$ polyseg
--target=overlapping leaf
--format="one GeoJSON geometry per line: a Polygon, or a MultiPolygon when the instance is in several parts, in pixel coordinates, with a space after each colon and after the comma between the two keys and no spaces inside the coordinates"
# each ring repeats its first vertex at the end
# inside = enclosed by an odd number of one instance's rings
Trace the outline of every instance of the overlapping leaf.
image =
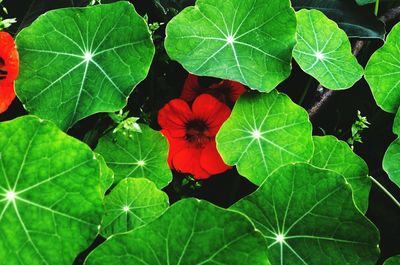
{"type": "Polygon", "coordinates": [[[108,166],[114,171],[115,177],[115,183],[117,183],[122,179],[129,177],[136,178],[146,178],[154,182],[158,188],[162,188],[168,185],[172,178],[172,173],[167,163],[168,149],[168,143],[161,133],[153,130],[146,125],[140,125],[142,132],[132,132],[128,133],[120,130],[115,133],[111,132],[101,138],[100,139],[95,151],[101,154],[105,159],[108,166]]]}
{"type": "Polygon", "coordinates": [[[108,167],[103,157],[99,154],[95,154],[98,161],[99,161],[100,167],[100,193],[104,196],[108,190],[112,185],[114,181],[114,174],[112,170],[108,167]]]}
{"type": "Polygon", "coordinates": [[[181,63],[189,72],[199,75],[207,75],[225,79],[238,81],[254,89],[262,91],[270,91],[281,82],[288,77],[291,71],[291,55],[295,40],[296,19],[289,0],[269,0],[267,6],[264,0],[198,0],[195,7],[188,7],[170,21],[167,27],[167,37],[165,41],[166,50],[171,58],[181,63]]]}
{"type": "Polygon", "coordinates": [[[174,264],[178,265],[189,264],[221,264],[232,265],[253,264],[268,265],[267,248],[266,243],[261,234],[255,230],[250,221],[242,214],[217,207],[207,202],[194,199],[186,199],[173,204],[161,217],[149,224],[125,234],[117,235],[108,240],[91,253],[85,263],[86,265],[121,264],[174,264]]]}
{"type": "Polygon", "coordinates": [[[372,55],[365,69],[365,77],[370,87],[377,104],[384,110],[395,114],[400,106],[400,23],[398,23],[389,34],[384,45],[372,55]]]}
{"type": "MultiPolygon", "coordinates": [[[[389,177],[396,185],[400,187],[400,138],[397,138],[389,147],[386,152],[383,161],[383,167],[389,176],[389,177]]],[[[399,136],[400,136],[400,111],[399,109],[395,118],[393,128],[393,132],[399,136]]]]}
{"type": "Polygon", "coordinates": [[[337,140],[334,136],[325,136],[323,137],[314,137],[314,148],[315,148],[313,157],[310,163],[317,167],[334,171],[342,175],[351,186],[355,203],[359,210],[365,213],[368,208],[369,193],[371,186],[371,182],[368,176],[368,167],[364,160],[355,154],[345,142],[337,140]]]}
{"type": "Polygon", "coordinates": [[[353,0],[292,0],[293,7],[297,10],[304,9],[316,9],[322,11],[329,18],[335,21],[339,26],[342,29],[346,32],[349,38],[379,39],[384,39],[385,35],[385,26],[373,13],[370,9],[363,9],[356,4],[353,0]]]}
{"type": "Polygon", "coordinates": [[[248,93],[241,96],[235,105],[230,117],[221,128],[216,138],[217,142],[217,147],[225,163],[232,165],[236,165],[240,174],[244,176],[257,185],[260,185],[268,176],[273,171],[283,165],[295,162],[304,162],[311,159],[313,152],[312,131],[312,127],[305,110],[292,102],[288,96],[273,91],[267,94],[263,93],[248,93]]]}
{"type": "Polygon", "coordinates": [[[117,111],[125,105],[128,96],[136,85],[145,78],[149,69],[154,52],[154,47],[145,20],[137,14],[132,5],[125,1],[106,5],[101,5],[84,8],[67,8],[51,11],[40,17],[30,26],[21,31],[16,39],[21,62],[20,75],[16,85],[16,93],[28,111],[55,122],[61,129],[67,129],[81,119],[98,112],[106,112],[117,111]]]}
{"type": "Polygon", "coordinates": [[[398,256],[394,256],[388,259],[384,262],[384,265],[396,265],[400,264],[400,255],[396,255],[398,256]]]}
{"type": "Polygon", "coordinates": [[[318,265],[322,264],[327,265],[347,264],[374,265],[379,255],[379,250],[377,246],[379,241],[379,233],[373,224],[360,213],[353,203],[350,186],[346,184],[344,178],[335,172],[328,170],[319,169],[307,164],[290,164],[275,171],[256,192],[234,204],[232,208],[246,214],[254,223],[257,229],[261,230],[269,245],[269,257],[272,265],[299,264],[318,265]]]}
{"type": "Polygon", "coordinates": [[[0,124],[0,263],[11,265],[52,264],[70,265],[78,254],[88,247],[97,234],[102,215],[102,196],[99,192],[99,164],[91,150],[84,144],[64,134],[53,124],[31,116],[25,116],[12,121],[0,124]]]}
{"type": "Polygon", "coordinates": [[[104,201],[105,207],[105,214],[101,228],[101,233],[105,238],[115,234],[130,231],[146,224],[154,220],[164,212],[168,206],[168,196],[163,192],[158,190],[154,183],[146,179],[140,179],[126,178],[121,181],[106,197],[104,201]]]}
{"type": "Polygon", "coordinates": [[[338,28],[337,24],[329,19],[321,12],[317,10],[303,10],[297,11],[297,19],[298,23],[297,32],[297,43],[293,52],[293,57],[304,71],[318,80],[324,87],[337,90],[349,88],[363,76],[363,70],[351,52],[351,46],[349,41],[345,32],[338,28]]]}
{"type": "Polygon", "coordinates": [[[377,0],[356,0],[357,4],[362,5],[371,4],[369,3],[373,3],[377,0]]]}

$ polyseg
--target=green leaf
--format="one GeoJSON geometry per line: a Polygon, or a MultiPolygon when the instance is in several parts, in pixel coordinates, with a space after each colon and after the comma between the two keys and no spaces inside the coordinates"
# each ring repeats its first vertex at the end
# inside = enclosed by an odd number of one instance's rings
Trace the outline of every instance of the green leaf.
{"type": "Polygon", "coordinates": [[[339,140],[332,136],[325,136],[321,137],[314,137],[314,148],[315,148],[313,157],[310,163],[317,167],[334,171],[343,176],[350,185],[353,191],[353,198],[356,205],[361,212],[365,213],[368,208],[369,193],[371,186],[371,182],[368,176],[368,167],[364,160],[355,154],[345,142],[339,140]]]}
{"type": "Polygon", "coordinates": [[[386,260],[383,265],[396,265],[400,264],[400,255],[396,255],[398,256],[394,256],[386,260]]]}
{"type": "Polygon", "coordinates": [[[292,0],[293,7],[297,10],[304,9],[316,9],[322,11],[329,18],[336,22],[340,28],[346,32],[349,38],[376,39],[384,39],[385,35],[385,26],[373,13],[370,9],[364,9],[360,7],[352,0],[292,0]]]}
{"type": "Polygon", "coordinates": [[[142,132],[128,132],[124,130],[120,130],[114,133],[110,132],[100,139],[95,151],[99,153],[104,157],[107,164],[115,173],[115,184],[121,180],[128,177],[137,178],[146,178],[154,182],[158,188],[164,188],[172,179],[172,173],[167,163],[168,149],[168,143],[163,135],[159,132],[153,130],[146,125],[140,124],[142,132]]]}
{"type": "Polygon", "coordinates": [[[365,69],[365,77],[370,87],[376,102],[384,111],[394,113],[397,111],[400,106],[400,23],[398,23],[392,30],[387,37],[385,44],[372,55],[365,69]]]}
{"type": "Polygon", "coordinates": [[[197,75],[206,75],[226,79],[238,81],[252,88],[261,91],[270,91],[290,75],[292,51],[295,41],[296,19],[289,0],[270,0],[267,6],[264,0],[198,0],[195,7],[188,7],[170,21],[166,29],[167,37],[165,41],[165,47],[170,57],[182,64],[185,69],[197,75]]]}
{"type": "Polygon", "coordinates": [[[114,181],[114,173],[107,165],[102,155],[96,153],[95,155],[99,162],[100,168],[100,192],[102,196],[104,196],[106,192],[110,189],[114,181]]]}
{"type": "Polygon", "coordinates": [[[393,127],[393,132],[399,136],[400,136],[400,107],[399,110],[398,110],[394,120],[393,127]]]}
{"type": "Polygon", "coordinates": [[[77,140],[64,134],[52,123],[44,121],[32,116],[25,116],[9,122],[0,123],[0,260],[8,265],[53,264],[72,264],[75,257],[82,251],[87,248],[97,235],[103,212],[102,197],[99,191],[99,164],[89,147],[77,140]]]}
{"type": "Polygon", "coordinates": [[[318,80],[324,87],[336,90],[346,89],[354,85],[363,75],[363,68],[358,64],[357,60],[353,55],[351,51],[351,45],[344,31],[338,28],[337,24],[328,18],[321,12],[317,10],[304,10],[297,11],[297,19],[298,23],[297,32],[297,43],[293,52],[293,57],[304,71],[318,80]]]}
{"type": "Polygon", "coordinates": [[[375,3],[376,0],[356,0],[356,3],[359,5],[366,5],[371,3],[375,3]]]}
{"type": "Polygon", "coordinates": [[[169,204],[167,195],[163,192],[157,189],[154,183],[146,179],[138,179],[126,178],[121,181],[106,197],[104,201],[105,207],[105,214],[102,225],[101,232],[102,236],[107,237],[119,233],[130,231],[146,224],[154,220],[158,217],[165,211],[169,204]]]}
{"type": "Polygon", "coordinates": [[[260,185],[268,176],[273,171],[283,165],[295,162],[305,162],[311,159],[313,153],[312,126],[310,122],[306,111],[292,102],[288,96],[273,91],[267,94],[265,93],[248,93],[241,96],[235,105],[230,118],[224,123],[216,137],[218,150],[225,162],[230,165],[237,165],[238,172],[256,185],[260,185]]]}
{"type": "Polygon", "coordinates": [[[98,247],[90,254],[85,263],[86,265],[121,264],[199,264],[225,264],[233,265],[252,264],[269,265],[265,240],[246,217],[239,213],[217,207],[208,202],[194,199],[184,199],[171,206],[160,218],[145,226],[128,233],[114,236],[98,247]]]}
{"type": "Polygon", "coordinates": [[[383,159],[383,168],[388,175],[391,180],[400,188],[400,140],[398,137],[394,142],[391,143],[386,152],[383,159]]]}
{"type": "Polygon", "coordinates": [[[146,77],[154,54],[154,48],[146,22],[136,12],[133,6],[124,0],[113,4],[92,6],[85,8],[66,8],[48,12],[19,33],[16,40],[20,57],[20,75],[16,83],[16,93],[28,111],[41,117],[54,121],[61,129],[68,129],[78,121],[94,113],[117,111],[126,105],[127,98],[135,86],[146,77]]]}
{"type": "MultiPolygon", "coordinates": [[[[391,143],[384,156],[383,161],[383,168],[387,173],[390,179],[399,187],[400,187],[400,138],[398,137],[395,141],[391,143]]],[[[399,136],[400,136],[400,108],[395,118],[393,128],[393,132],[399,136]]]]}
{"type": "Polygon", "coordinates": [[[294,264],[323,265],[351,264],[374,265],[379,256],[379,232],[371,222],[359,212],[353,203],[351,189],[345,182],[343,177],[335,172],[328,170],[319,169],[307,164],[290,164],[279,169],[273,173],[257,191],[234,204],[231,208],[247,215],[254,223],[257,229],[262,232],[269,244],[269,256],[272,265],[294,264]]]}

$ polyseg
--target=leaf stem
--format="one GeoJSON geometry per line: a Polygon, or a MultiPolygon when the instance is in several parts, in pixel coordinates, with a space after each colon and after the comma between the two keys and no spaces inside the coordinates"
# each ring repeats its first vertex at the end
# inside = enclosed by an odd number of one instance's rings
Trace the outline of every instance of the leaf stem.
{"type": "Polygon", "coordinates": [[[375,11],[374,12],[375,16],[378,16],[379,8],[380,0],[376,0],[375,7],[375,11]]]}
{"type": "Polygon", "coordinates": [[[374,178],[371,176],[368,177],[373,181],[374,185],[375,184],[392,200],[400,209],[400,203],[386,188],[374,178]]]}
{"type": "Polygon", "coordinates": [[[308,80],[304,90],[299,100],[298,105],[302,105],[302,104],[304,101],[305,97],[307,94],[309,90],[313,80],[314,79],[310,76],[309,80],[308,80]]]}

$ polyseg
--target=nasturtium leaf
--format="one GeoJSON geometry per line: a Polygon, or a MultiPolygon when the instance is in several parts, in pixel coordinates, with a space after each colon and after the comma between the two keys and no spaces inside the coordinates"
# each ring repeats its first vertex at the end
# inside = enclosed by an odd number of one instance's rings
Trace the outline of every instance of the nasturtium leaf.
{"type": "Polygon", "coordinates": [[[395,113],[400,106],[400,23],[398,23],[392,30],[387,37],[385,44],[372,55],[365,69],[365,77],[371,89],[373,95],[378,106],[387,112],[395,113]]]}
{"type": "Polygon", "coordinates": [[[364,5],[368,4],[373,3],[376,1],[374,0],[356,0],[356,3],[359,5],[364,5]]]}
{"type": "Polygon", "coordinates": [[[95,154],[97,159],[98,159],[100,166],[100,192],[102,196],[104,196],[106,192],[110,189],[114,181],[114,173],[107,165],[103,157],[99,154],[95,154]]]}
{"type": "Polygon", "coordinates": [[[389,177],[396,185],[400,187],[400,132],[400,109],[399,109],[395,118],[393,128],[393,132],[399,136],[389,147],[386,152],[384,156],[383,163],[383,168],[387,173],[389,177]]]}
{"type": "Polygon", "coordinates": [[[221,264],[232,265],[253,264],[268,265],[267,246],[262,236],[245,216],[239,213],[217,207],[208,202],[194,199],[184,199],[174,204],[159,218],[147,225],[127,233],[114,236],[98,247],[89,255],[85,263],[86,265],[121,264],[164,264],[179,265],[221,264]]]}
{"type": "Polygon", "coordinates": [[[298,22],[297,31],[297,43],[293,51],[293,57],[304,71],[315,78],[325,87],[330,89],[339,90],[349,88],[363,76],[363,69],[358,63],[351,51],[351,45],[345,32],[339,28],[336,23],[328,18],[321,12],[317,10],[307,10],[303,9],[296,13],[298,22]]]}
{"type": "Polygon", "coordinates": [[[301,163],[283,166],[272,174],[257,191],[234,204],[231,208],[241,212],[248,216],[263,234],[268,243],[270,263],[274,265],[295,264],[321,265],[353,264],[366,265],[374,265],[379,255],[379,232],[371,222],[358,211],[353,202],[350,186],[346,184],[342,176],[333,171],[316,168],[310,165],[301,163]]]}
{"type": "Polygon", "coordinates": [[[349,38],[376,39],[384,39],[386,31],[385,30],[385,26],[373,13],[370,9],[364,9],[359,6],[352,0],[291,0],[292,4],[295,10],[306,9],[316,9],[322,11],[329,18],[335,21],[341,29],[343,29],[347,34],[349,38]]]}
{"type": "Polygon", "coordinates": [[[235,105],[230,118],[224,123],[216,137],[218,150],[225,162],[230,165],[236,165],[238,170],[241,175],[247,178],[256,185],[260,185],[268,176],[273,171],[283,165],[295,162],[305,162],[310,160],[313,153],[312,126],[310,122],[306,111],[291,101],[289,97],[275,91],[268,93],[248,93],[241,96],[235,105]]]}
{"type": "Polygon", "coordinates": [[[146,178],[154,182],[158,188],[164,188],[172,179],[172,173],[167,163],[168,151],[168,143],[164,136],[159,132],[153,130],[146,125],[142,124],[140,126],[142,132],[135,132],[120,130],[114,133],[110,132],[100,139],[95,151],[99,153],[104,157],[107,164],[114,172],[115,176],[115,184],[126,177],[141,178],[146,178]]]}
{"type": "Polygon", "coordinates": [[[394,256],[386,260],[383,265],[399,265],[400,263],[400,255],[396,255],[398,256],[394,256]]]}
{"type": "Polygon", "coordinates": [[[126,178],[119,182],[117,186],[113,188],[109,195],[106,196],[104,201],[105,209],[105,213],[101,229],[102,236],[107,237],[119,233],[130,231],[146,224],[154,220],[158,217],[165,211],[169,204],[167,195],[156,187],[154,183],[146,179],[140,178],[126,178]]]}
{"type": "MultiPolygon", "coordinates": [[[[364,5],[371,4],[376,2],[376,0],[355,0],[358,5],[364,5]]],[[[394,2],[398,0],[380,0],[380,3],[387,2],[391,2],[389,1],[394,2]]]]}
{"type": "Polygon", "coordinates": [[[145,20],[137,14],[133,6],[126,1],[121,1],[113,4],[99,5],[83,8],[67,8],[51,11],[43,15],[19,33],[16,40],[21,61],[20,76],[16,83],[16,93],[28,111],[41,117],[54,121],[61,129],[68,129],[78,121],[94,113],[117,111],[126,105],[127,98],[135,86],[146,77],[154,54],[154,46],[145,20]]]}
{"type": "Polygon", "coordinates": [[[165,47],[170,57],[182,64],[185,69],[197,75],[204,75],[238,81],[252,88],[261,91],[270,91],[289,76],[291,71],[291,62],[292,52],[295,42],[296,18],[289,0],[269,0],[267,5],[263,0],[198,0],[195,7],[188,7],[170,21],[166,30],[167,37],[165,41],[165,47]]]}
{"type": "Polygon", "coordinates": [[[393,131],[396,135],[400,136],[400,108],[399,108],[395,117],[393,125],[393,131]]]}
{"type": "Polygon", "coordinates": [[[387,173],[390,179],[399,187],[400,187],[400,138],[398,138],[393,142],[391,144],[386,151],[383,161],[383,167],[384,169],[387,173]]]}
{"type": "Polygon", "coordinates": [[[364,160],[355,154],[345,142],[339,140],[332,136],[327,136],[319,137],[317,136],[313,138],[314,140],[314,154],[310,164],[320,168],[334,171],[342,175],[351,186],[353,193],[353,198],[356,205],[361,212],[365,213],[368,208],[369,193],[371,186],[371,182],[368,176],[368,167],[364,160]]]}
{"type": "Polygon", "coordinates": [[[70,265],[78,254],[89,246],[98,233],[98,226],[101,222],[103,211],[102,196],[99,192],[99,163],[89,147],[59,130],[53,123],[41,120],[32,116],[24,116],[9,122],[0,123],[0,261],[4,262],[9,265],[52,264],[63,264],[70,265]]]}

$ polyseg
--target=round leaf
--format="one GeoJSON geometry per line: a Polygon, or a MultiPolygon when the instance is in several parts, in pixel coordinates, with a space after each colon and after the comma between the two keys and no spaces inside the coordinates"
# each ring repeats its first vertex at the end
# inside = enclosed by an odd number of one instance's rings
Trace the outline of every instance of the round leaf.
{"type": "Polygon", "coordinates": [[[376,17],[370,9],[360,8],[353,0],[328,0],[330,1],[322,0],[292,0],[292,5],[296,10],[305,9],[316,9],[322,11],[328,17],[336,22],[347,34],[349,38],[376,39],[384,39],[385,35],[385,24],[376,17]]]}
{"type": "Polygon", "coordinates": [[[390,179],[399,187],[400,187],[400,140],[398,137],[389,147],[386,152],[384,156],[383,163],[383,168],[387,173],[390,179]]]}
{"type": "Polygon", "coordinates": [[[117,183],[122,179],[129,177],[138,178],[146,178],[154,182],[158,188],[162,188],[168,185],[172,178],[172,173],[167,163],[168,149],[168,143],[163,135],[159,132],[153,130],[146,125],[140,124],[141,132],[127,132],[124,130],[119,130],[115,133],[111,132],[101,138],[100,139],[95,151],[101,154],[105,159],[107,164],[115,173],[115,183],[117,183]]]}
{"type": "Polygon", "coordinates": [[[0,123],[0,260],[10,265],[33,264],[72,264],[74,259],[79,253],[89,246],[96,236],[103,212],[102,201],[102,196],[99,192],[99,164],[90,148],[77,140],[64,134],[53,124],[31,116],[25,116],[9,122],[0,123]]]}
{"type": "Polygon", "coordinates": [[[295,40],[296,18],[289,0],[269,0],[267,6],[264,0],[198,0],[195,7],[188,7],[170,21],[167,27],[167,37],[165,41],[165,47],[170,57],[183,65],[188,71],[197,75],[206,75],[226,79],[238,81],[254,89],[262,91],[270,91],[289,76],[291,71],[291,56],[295,40]]]}
{"type": "Polygon", "coordinates": [[[396,255],[398,256],[394,256],[388,259],[384,262],[384,265],[396,265],[400,264],[400,255],[396,255]]]}
{"type": "Polygon", "coordinates": [[[400,136],[400,107],[399,110],[398,110],[394,120],[393,127],[393,132],[399,136],[400,136]]]}
{"type": "Polygon", "coordinates": [[[100,166],[100,193],[104,196],[106,192],[110,189],[114,181],[114,174],[112,170],[108,167],[103,157],[99,154],[95,154],[97,159],[98,159],[100,166]]]}
{"type": "Polygon", "coordinates": [[[104,201],[105,207],[105,214],[102,225],[101,233],[104,237],[108,237],[114,234],[130,231],[146,224],[152,221],[161,215],[165,211],[169,204],[168,201],[168,196],[163,192],[157,189],[154,183],[146,179],[138,179],[126,178],[121,181],[106,197],[104,201]]]}
{"type": "Polygon", "coordinates": [[[394,113],[399,109],[400,105],[400,23],[398,23],[392,30],[387,37],[385,44],[372,55],[365,69],[365,77],[370,87],[376,102],[384,111],[394,113]]]}
{"type": "Polygon", "coordinates": [[[86,265],[121,264],[186,264],[225,264],[233,265],[252,264],[269,265],[265,241],[260,233],[256,231],[250,221],[242,214],[217,207],[207,202],[194,199],[185,199],[174,204],[158,219],[151,223],[126,234],[117,235],[108,240],[91,253],[85,263],[86,265]]]}
{"type": "Polygon", "coordinates": [[[146,77],[154,54],[154,48],[146,22],[136,12],[133,6],[124,0],[113,4],[92,6],[85,8],[67,8],[51,11],[43,15],[19,33],[16,40],[20,57],[20,75],[16,83],[16,93],[28,111],[55,122],[61,129],[68,129],[78,121],[94,113],[117,111],[126,105],[127,98],[135,86],[146,77]]]}
{"type": "Polygon", "coordinates": [[[368,176],[368,167],[364,160],[355,154],[345,142],[339,140],[332,136],[326,136],[322,137],[314,137],[314,148],[315,148],[313,157],[310,163],[317,167],[334,171],[342,175],[351,186],[353,193],[353,198],[356,205],[361,212],[365,213],[368,208],[369,193],[371,186],[371,182],[368,176]]]}
{"type": "Polygon", "coordinates": [[[298,27],[297,28],[297,43],[293,52],[293,57],[304,71],[318,80],[324,87],[337,90],[349,88],[363,76],[363,70],[351,52],[351,46],[347,36],[343,30],[339,29],[336,23],[329,19],[321,12],[317,10],[299,10],[297,14],[298,27]]]}
{"type": "MultiPolygon", "coordinates": [[[[383,159],[383,168],[387,173],[389,177],[396,185],[400,187],[400,138],[397,138],[389,147],[386,152],[383,159]]],[[[399,136],[400,136],[400,109],[399,109],[394,120],[393,128],[393,132],[399,136]]]]}
{"type": "Polygon", "coordinates": [[[274,172],[256,192],[234,204],[232,208],[246,214],[254,223],[257,229],[262,232],[269,244],[269,257],[272,265],[292,264],[325,265],[350,264],[374,265],[379,256],[378,244],[379,240],[379,233],[373,224],[361,214],[353,204],[351,190],[342,177],[335,172],[316,168],[307,164],[291,164],[280,168],[274,172]]]}
{"type": "Polygon", "coordinates": [[[236,164],[239,173],[247,178],[256,185],[260,185],[268,176],[271,172],[283,165],[295,162],[304,162],[310,160],[313,153],[312,126],[309,121],[307,112],[297,105],[292,102],[288,96],[273,91],[267,94],[265,93],[248,93],[240,97],[235,106],[229,119],[223,124],[217,136],[217,147],[225,163],[232,165],[236,164]]]}

